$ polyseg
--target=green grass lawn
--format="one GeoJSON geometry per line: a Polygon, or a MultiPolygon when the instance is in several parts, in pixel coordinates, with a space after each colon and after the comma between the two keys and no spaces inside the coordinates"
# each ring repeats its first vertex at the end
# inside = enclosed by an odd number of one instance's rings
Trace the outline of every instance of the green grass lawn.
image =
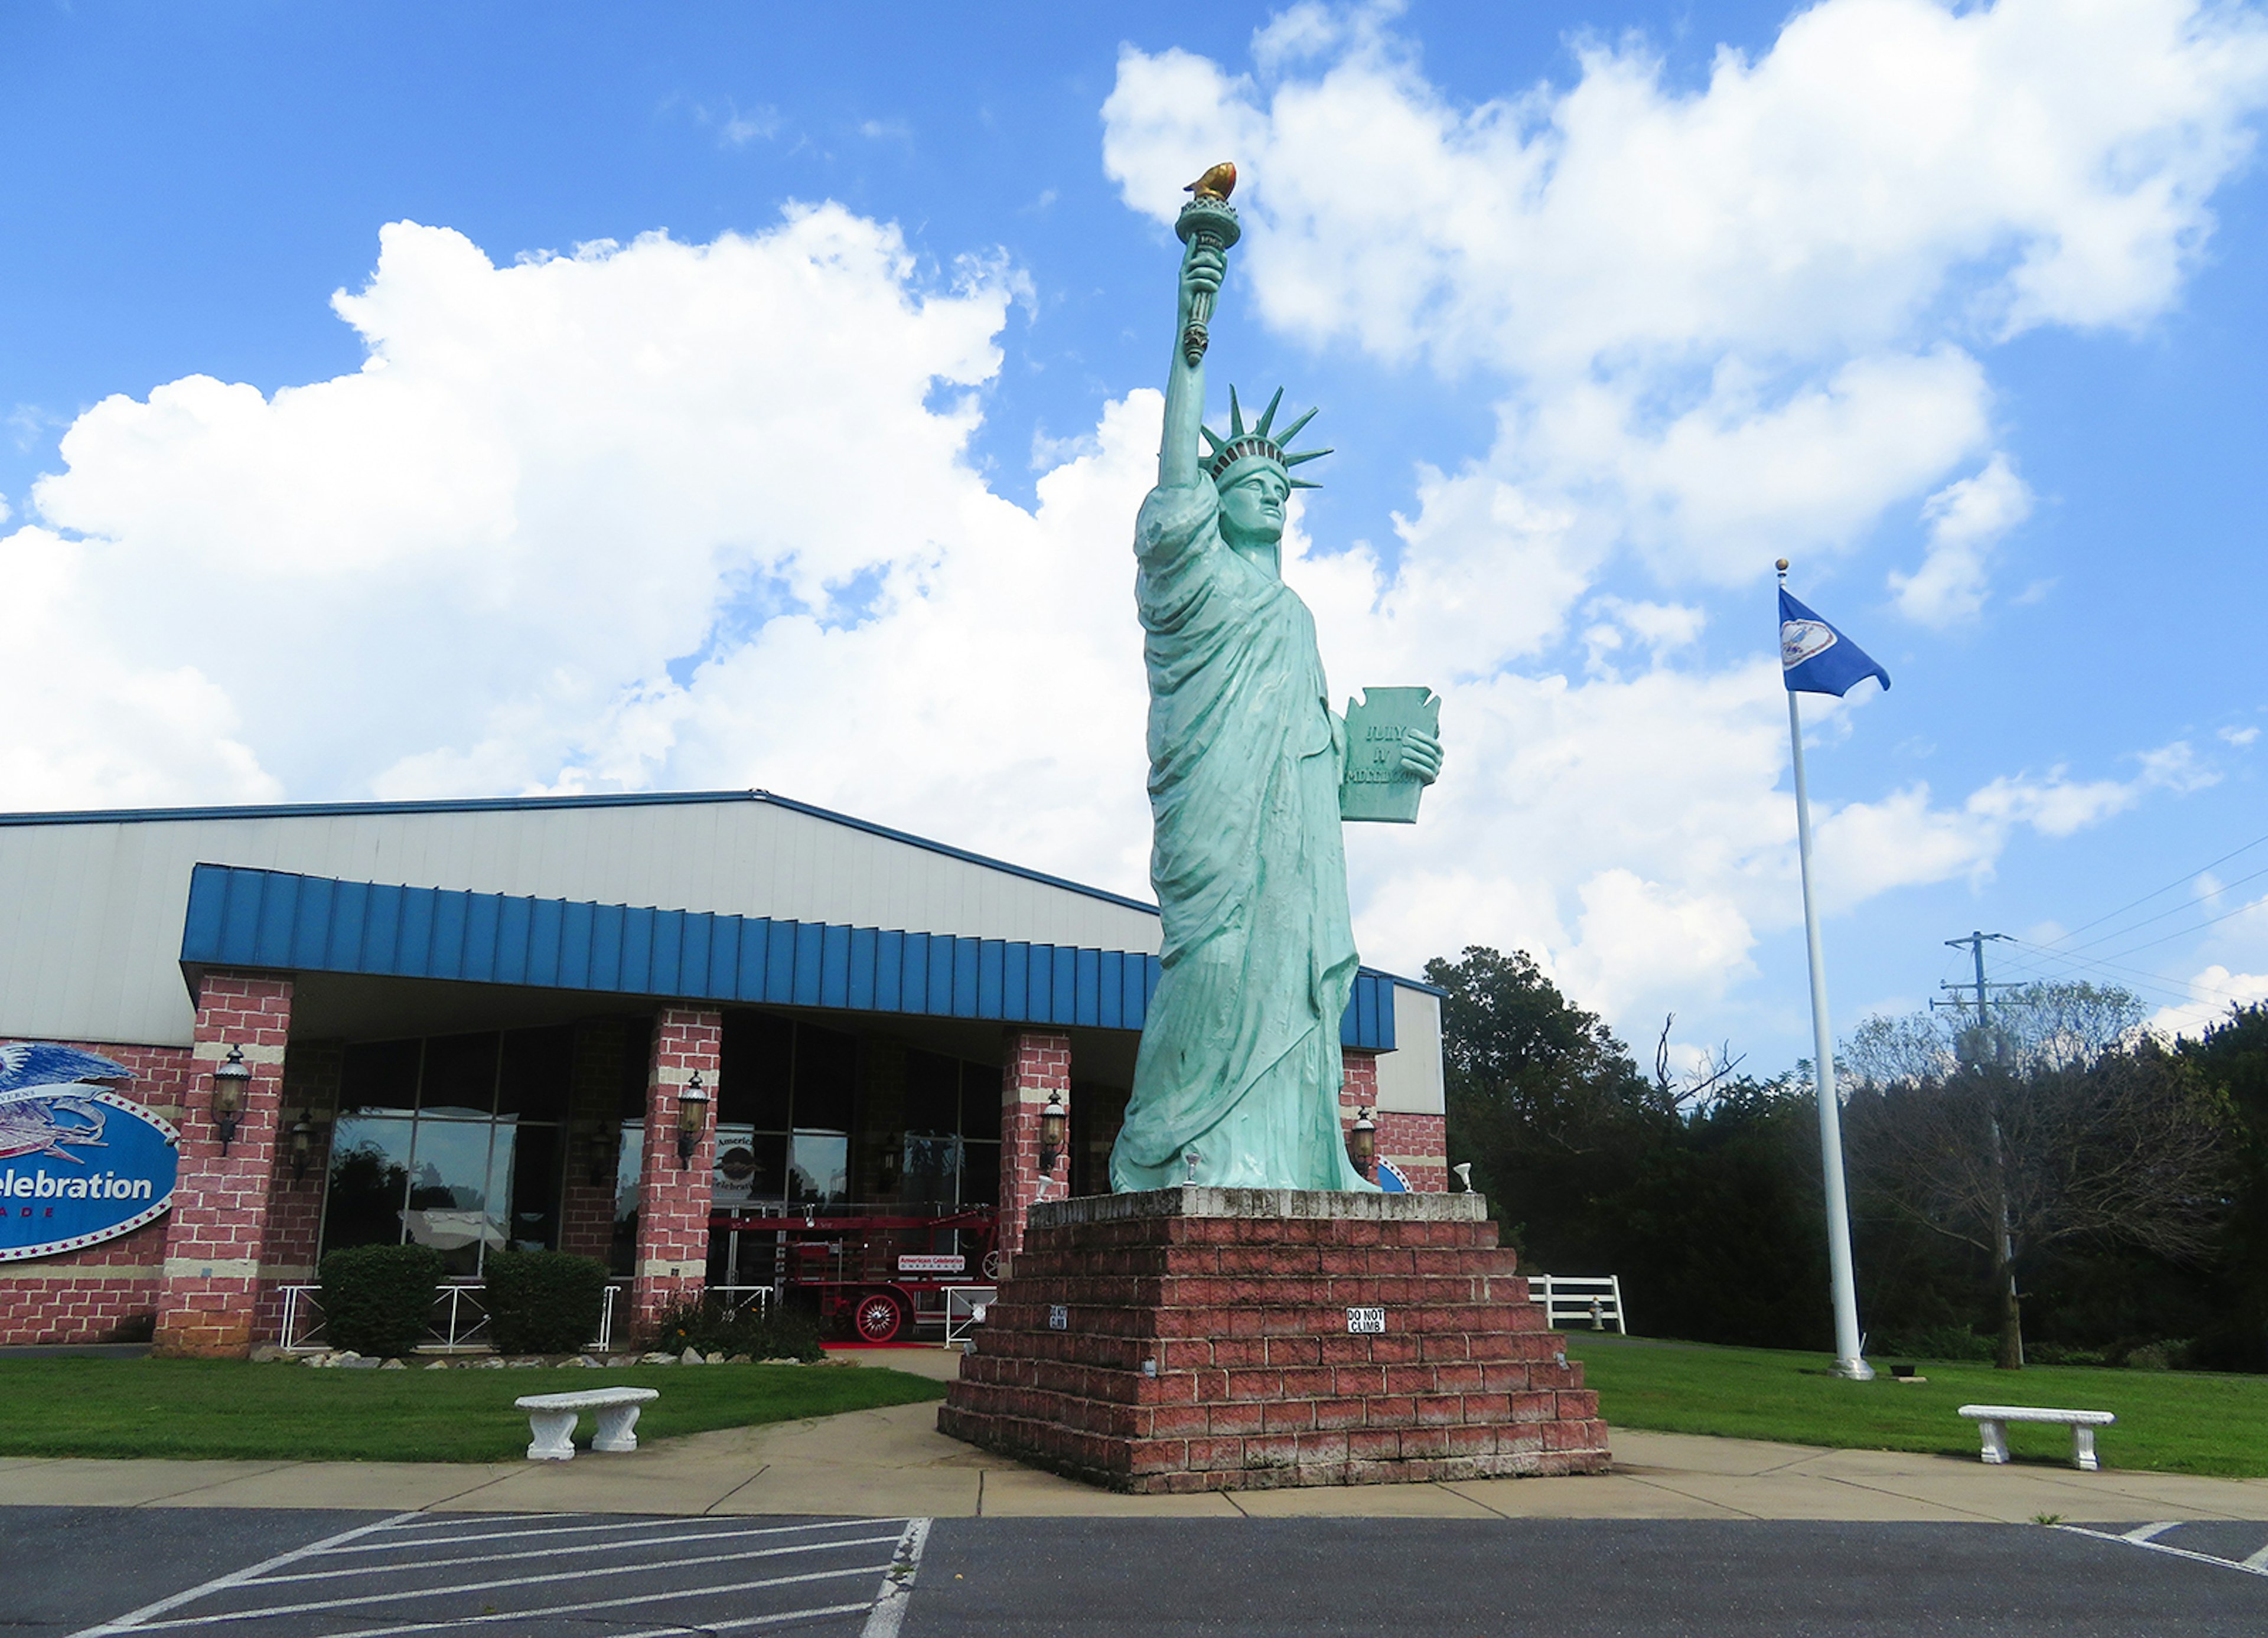
{"type": "MultiPolygon", "coordinates": [[[[0,1455],[483,1462],[520,1458],[530,1438],[526,1415],[512,1403],[519,1396],[614,1385],[652,1386],[662,1395],[644,1408],[637,1429],[641,1439],[767,1423],[941,1398],[943,1385],[895,1370],[866,1367],[729,1365],[591,1370],[359,1370],[231,1362],[54,1358],[0,1360],[0,1455]]],[[[584,1415],[578,1442],[587,1443],[594,1418],[584,1415]]]]}
{"type": "MultiPolygon", "coordinates": [[[[2007,1373],[1982,1364],[1922,1361],[1923,1385],[1899,1385],[1883,1370],[1872,1384],[1848,1383],[1830,1376],[1825,1355],[1688,1345],[1657,1345],[1607,1335],[1570,1334],[1570,1355],[1581,1361],[1609,1424],[1633,1429],[1720,1436],[1822,1446],[1977,1455],[1976,1424],[1955,1414],[1961,1404],[1982,1403],[2110,1410],[2120,1420],[2098,1432],[2097,1446],[2103,1466],[2239,1477],[2268,1476],[2268,1377],[2040,1365],[2007,1373]]],[[[2010,1426],[2010,1451],[2016,1459],[2068,1461],[2072,1436],[2065,1427],[2010,1426]]]]}

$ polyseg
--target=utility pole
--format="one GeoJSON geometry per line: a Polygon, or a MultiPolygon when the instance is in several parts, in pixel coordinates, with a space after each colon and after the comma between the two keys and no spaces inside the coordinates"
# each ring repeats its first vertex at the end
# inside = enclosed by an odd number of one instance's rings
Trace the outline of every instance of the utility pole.
{"type": "MultiPolygon", "coordinates": [[[[1972,930],[1969,937],[1944,941],[1951,948],[1968,948],[1972,954],[1975,977],[1970,986],[1946,982],[1940,988],[1958,993],[1973,988],[1977,1019],[1971,1067],[1985,1080],[1991,1140],[1991,1163],[1997,1201],[1999,1242],[1995,1284],[2002,1290],[2001,1368],[2021,1369],[2022,1363],[2020,1296],[2017,1289],[2002,1131],[1992,1075],[2008,1067],[1991,1031],[1989,1017],[1990,993],[1994,987],[2007,991],[2022,988],[2015,984],[1990,985],[1985,975],[1984,946],[1988,942],[2011,941],[2008,935],[1972,930]]],[[[1965,1010],[1966,1001],[1933,1002],[1931,1006],[1965,1010]]]]}

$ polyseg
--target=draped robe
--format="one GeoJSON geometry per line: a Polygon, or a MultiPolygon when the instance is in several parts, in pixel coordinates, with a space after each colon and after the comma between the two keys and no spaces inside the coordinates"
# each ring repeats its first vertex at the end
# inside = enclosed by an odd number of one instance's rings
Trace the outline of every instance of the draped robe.
{"type": "Polygon", "coordinates": [[[1344,731],[1330,711],[1311,613],[1289,587],[1234,552],[1220,536],[1217,489],[1203,479],[1191,488],[1152,489],[1137,520],[1137,593],[1152,700],[1147,734],[1153,826],[1152,881],[1163,918],[1162,976],[1148,1008],[1126,1120],[1111,1156],[1112,1187],[1123,1192],[1180,1185],[1372,1190],[1347,1157],[1340,1123],[1341,1021],[1357,969],[1338,804],[1344,731]]]}

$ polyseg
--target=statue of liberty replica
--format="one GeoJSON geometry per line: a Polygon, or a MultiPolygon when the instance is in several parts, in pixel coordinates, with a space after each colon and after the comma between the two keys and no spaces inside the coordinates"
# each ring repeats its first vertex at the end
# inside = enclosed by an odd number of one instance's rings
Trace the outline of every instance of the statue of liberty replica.
{"type": "Polygon", "coordinates": [[[1136,525],[1137,588],[1151,699],[1147,734],[1153,830],[1152,878],[1163,918],[1162,977],[1150,1003],[1124,1125],[1111,1157],[1111,1185],[1120,1193],[1181,1186],[1373,1191],[1349,1159],[1340,1124],[1341,1023],[1357,970],[1341,825],[1344,818],[1415,819],[1418,790],[1437,777],[1442,756],[1425,688],[1372,689],[1359,746],[1330,707],[1311,612],[1281,578],[1281,535],[1296,468],[1329,452],[1288,448],[1315,411],[1278,429],[1280,388],[1249,427],[1232,387],[1226,437],[1203,425],[1207,322],[1240,227],[1226,201],[1235,171],[1226,164],[1206,172],[1176,225],[1185,246],[1157,487],[1145,499],[1136,525]]]}

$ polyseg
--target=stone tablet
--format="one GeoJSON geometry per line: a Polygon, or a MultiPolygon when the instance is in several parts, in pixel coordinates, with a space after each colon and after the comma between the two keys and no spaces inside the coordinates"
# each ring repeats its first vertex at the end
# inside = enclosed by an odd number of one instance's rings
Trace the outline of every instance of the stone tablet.
{"type": "Polygon", "coordinates": [[[1415,823],[1425,783],[1403,771],[1403,744],[1413,729],[1439,737],[1440,700],[1425,687],[1366,687],[1362,701],[1350,701],[1345,716],[1348,745],[1339,803],[1343,820],[1415,823]]]}

